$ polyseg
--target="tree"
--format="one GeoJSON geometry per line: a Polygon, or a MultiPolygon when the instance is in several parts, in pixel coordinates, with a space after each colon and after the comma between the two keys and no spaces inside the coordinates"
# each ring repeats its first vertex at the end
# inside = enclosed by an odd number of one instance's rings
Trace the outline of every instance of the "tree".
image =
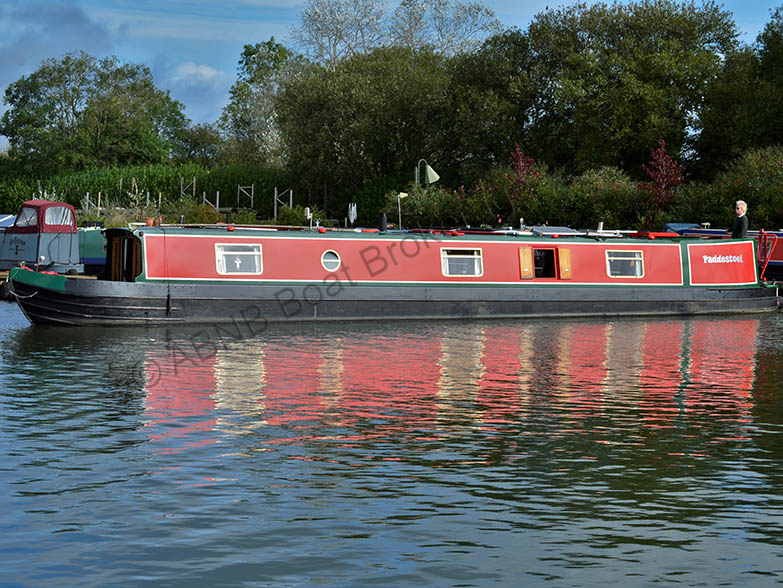
{"type": "Polygon", "coordinates": [[[230,161],[241,161],[253,163],[281,163],[283,157],[280,136],[277,126],[274,99],[280,88],[281,80],[302,65],[301,58],[284,46],[276,42],[273,37],[268,41],[245,46],[239,62],[238,78],[229,91],[229,102],[223,110],[218,124],[226,137],[224,157],[230,161]]]}
{"type": "Polygon", "coordinates": [[[60,60],[50,59],[42,63],[38,70],[8,86],[4,100],[9,106],[0,123],[0,133],[8,137],[11,156],[39,168],[81,168],[94,165],[117,165],[165,162],[179,135],[187,125],[182,105],[155,87],[149,70],[144,66],[119,63],[115,56],[98,60],[83,52],[68,54],[60,60]]]}
{"type": "Polygon", "coordinates": [[[779,144],[783,135],[783,5],[774,11],[770,21],[757,39],[756,49],[758,53],[759,65],[759,95],[757,112],[759,117],[759,136],[755,146],[760,147],[779,144]]]}
{"type": "Polygon", "coordinates": [[[277,101],[281,130],[286,140],[290,166],[303,186],[318,194],[327,193],[332,214],[332,202],[342,216],[343,206],[365,183],[388,176],[399,176],[401,182],[412,180],[415,163],[423,157],[434,164],[438,161],[437,136],[446,118],[445,99],[448,76],[441,57],[430,51],[412,52],[402,48],[385,48],[344,60],[333,70],[316,65],[299,76],[288,78],[277,101]]]}
{"type": "Polygon", "coordinates": [[[651,150],[650,154],[651,158],[649,165],[643,163],[642,168],[652,183],[651,189],[654,195],[654,204],[657,212],[667,209],[674,199],[674,189],[685,181],[685,166],[674,161],[667,152],[665,142],[662,138],[658,143],[658,147],[651,150]]]}
{"type": "Polygon", "coordinates": [[[729,163],[739,157],[747,150],[758,144],[759,137],[758,104],[760,95],[759,82],[759,61],[751,47],[743,47],[726,55],[719,75],[709,86],[705,94],[705,101],[698,122],[693,172],[696,177],[710,179],[725,169],[729,163]]]}
{"type": "Polygon", "coordinates": [[[383,27],[385,4],[382,0],[307,0],[302,15],[302,25],[294,30],[294,38],[304,49],[307,55],[318,63],[333,69],[340,60],[353,56],[367,53],[383,44],[386,33],[383,27]]]}
{"type": "Polygon", "coordinates": [[[450,62],[450,81],[448,93],[449,113],[439,134],[439,150],[443,153],[445,165],[470,183],[497,165],[503,165],[516,144],[524,144],[529,123],[532,117],[537,91],[530,74],[534,61],[528,37],[517,30],[510,30],[486,40],[477,51],[456,56],[450,62]]]}
{"type": "Polygon", "coordinates": [[[294,30],[294,38],[308,56],[317,63],[333,70],[340,61],[358,55],[365,55],[383,46],[398,46],[414,51],[427,48],[448,56],[473,50],[487,37],[502,30],[501,24],[492,10],[475,0],[432,0],[403,0],[390,19],[386,14],[386,3],[381,0],[306,0],[301,26],[294,30]]]}
{"type": "Polygon", "coordinates": [[[671,0],[648,0],[639,2],[588,5],[580,4],[539,14],[531,24],[528,32],[535,61],[531,74],[537,87],[537,98],[526,142],[532,155],[550,166],[574,173],[609,165],[637,174],[647,157],[649,146],[662,137],[674,152],[688,147],[691,129],[697,124],[707,87],[720,72],[722,54],[727,54],[737,46],[736,27],[729,13],[713,2],[675,2],[671,0]]]}
{"type": "Polygon", "coordinates": [[[208,168],[214,167],[220,161],[224,146],[224,142],[219,131],[215,126],[207,124],[198,124],[184,130],[173,153],[174,159],[181,163],[196,163],[208,168]]]}
{"type": "Polygon", "coordinates": [[[710,178],[727,168],[731,162],[750,150],[779,144],[783,135],[783,49],[783,6],[772,12],[771,19],[752,47],[742,47],[726,55],[719,75],[710,86],[706,94],[696,147],[698,155],[697,172],[701,177],[710,178]]]}
{"type": "Polygon", "coordinates": [[[459,0],[436,0],[428,2],[423,0],[403,0],[394,13],[391,26],[393,43],[413,50],[428,46],[445,55],[454,55],[468,52],[474,49],[487,37],[500,32],[502,27],[493,10],[476,1],[463,2],[459,0]]]}

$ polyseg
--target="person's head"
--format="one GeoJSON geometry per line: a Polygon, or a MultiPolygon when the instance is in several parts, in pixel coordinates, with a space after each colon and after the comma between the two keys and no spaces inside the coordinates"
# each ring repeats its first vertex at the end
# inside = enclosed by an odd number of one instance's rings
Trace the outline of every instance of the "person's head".
{"type": "Polygon", "coordinates": [[[746,202],[742,200],[738,200],[735,205],[735,211],[737,216],[741,216],[747,212],[747,206],[746,202]]]}

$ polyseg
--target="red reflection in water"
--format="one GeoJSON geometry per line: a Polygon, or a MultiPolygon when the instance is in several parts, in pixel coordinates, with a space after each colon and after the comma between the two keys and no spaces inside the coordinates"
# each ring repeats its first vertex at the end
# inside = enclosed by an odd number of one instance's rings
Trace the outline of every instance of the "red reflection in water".
{"type": "Polygon", "coordinates": [[[683,322],[651,322],[646,325],[642,347],[643,359],[639,381],[642,393],[642,418],[648,427],[667,427],[671,426],[679,411],[675,398],[683,381],[682,371],[683,349],[683,322]]]}
{"type": "Polygon", "coordinates": [[[477,404],[482,410],[481,418],[486,427],[512,423],[522,411],[522,399],[527,393],[526,378],[523,374],[529,369],[531,346],[527,328],[510,326],[486,330],[483,358],[484,369],[478,387],[477,404]]]}
{"type": "Polygon", "coordinates": [[[196,362],[182,361],[182,357],[176,358],[164,353],[148,351],[144,368],[147,384],[147,393],[145,401],[145,413],[149,438],[156,442],[165,442],[167,446],[161,447],[161,451],[176,451],[195,446],[216,443],[216,438],[209,436],[203,436],[202,432],[214,430],[216,422],[214,414],[215,404],[213,396],[216,389],[215,366],[214,358],[200,359],[196,362]]]}
{"type": "Polygon", "coordinates": [[[442,355],[441,341],[437,339],[418,337],[413,338],[377,336],[348,341],[343,347],[340,392],[340,404],[347,409],[342,415],[342,423],[347,424],[363,418],[384,419],[386,425],[421,426],[434,420],[438,411],[435,394],[440,376],[438,360],[442,355]],[[417,414],[417,423],[407,423],[409,414],[417,414]]]}
{"type": "Polygon", "coordinates": [[[689,373],[691,382],[686,397],[686,403],[693,409],[716,410],[722,413],[738,412],[744,420],[749,420],[752,404],[751,395],[755,371],[754,359],[757,339],[758,320],[725,320],[725,321],[694,322],[692,326],[689,373]]]}
{"type": "Polygon", "coordinates": [[[609,327],[604,324],[576,324],[565,327],[561,332],[563,343],[561,350],[561,363],[559,370],[563,376],[561,388],[557,398],[563,403],[562,408],[570,413],[571,419],[582,420],[600,414],[603,397],[602,391],[607,377],[607,350],[609,327]]]}
{"type": "MultiPolygon", "coordinates": [[[[152,350],[148,354],[148,379],[146,409],[151,439],[168,442],[172,451],[194,443],[214,443],[214,435],[193,435],[220,428],[221,435],[276,425],[311,439],[326,427],[346,427],[342,442],[414,431],[421,439],[445,429],[456,435],[455,422],[497,431],[537,415],[565,417],[563,432],[584,430],[583,420],[596,416],[616,418],[619,411],[639,411],[639,427],[670,427],[676,419],[718,409],[723,419],[743,423],[750,414],[758,320],[726,320],[590,323],[519,323],[487,326],[449,327],[435,335],[410,334],[401,329],[387,334],[360,334],[331,339],[293,339],[247,342],[191,364],[152,350]],[[242,414],[245,419],[230,423],[232,415],[242,414]],[[216,408],[222,411],[221,422],[215,419],[216,408]]],[[[293,442],[291,436],[278,442],[293,442]]]]}
{"type": "MultiPolygon", "coordinates": [[[[262,393],[259,399],[263,405],[265,421],[270,425],[285,425],[313,419],[321,420],[324,414],[330,411],[331,399],[328,393],[324,394],[321,385],[323,375],[320,368],[325,361],[330,349],[323,346],[302,344],[297,346],[274,343],[265,346],[262,393]]],[[[230,354],[221,354],[221,359],[227,361],[233,358],[230,354]]],[[[235,355],[237,361],[241,361],[238,351],[235,355]]]]}

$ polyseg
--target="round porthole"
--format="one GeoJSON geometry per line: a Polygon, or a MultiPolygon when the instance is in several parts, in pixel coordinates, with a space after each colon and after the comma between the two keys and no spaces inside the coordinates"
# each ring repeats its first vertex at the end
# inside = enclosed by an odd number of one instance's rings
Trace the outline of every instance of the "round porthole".
{"type": "Polygon", "coordinates": [[[339,268],[341,261],[339,255],[335,251],[330,250],[323,252],[321,259],[322,266],[328,271],[332,272],[337,270],[339,268]]]}

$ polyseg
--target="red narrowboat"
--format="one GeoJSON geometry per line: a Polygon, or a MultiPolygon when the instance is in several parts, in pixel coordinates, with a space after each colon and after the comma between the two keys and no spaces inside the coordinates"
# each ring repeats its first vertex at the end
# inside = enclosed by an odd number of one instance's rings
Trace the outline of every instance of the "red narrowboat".
{"type": "Polygon", "coordinates": [[[777,286],[759,280],[754,240],[702,240],[646,234],[631,236],[561,232],[507,231],[503,232],[335,230],[297,231],[227,225],[143,227],[105,230],[107,251],[105,272],[96,279],[83,279],[20,268],[13,268],[10,279],[15,298],[32,324],[87,325],[194,323],[255,325],[283,321],[651,315],[676,315],[771,311],[777,308],[777,286]]]}

